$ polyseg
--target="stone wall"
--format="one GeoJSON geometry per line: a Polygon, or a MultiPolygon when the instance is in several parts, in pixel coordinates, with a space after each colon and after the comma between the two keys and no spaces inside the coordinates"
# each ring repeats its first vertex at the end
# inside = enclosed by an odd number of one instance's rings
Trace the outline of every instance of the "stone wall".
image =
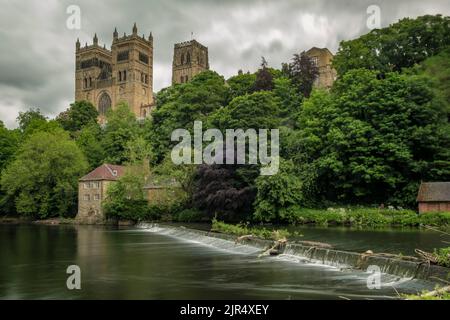
{"type": "Polygon", "coordinates": [[[85,224],[90,224],[103,223],[105,220],[104,212],[102,206],[107,194],[107,190],[111,183],[114,183],[111,181],[107,181],[103,180],[101,181],[85,181],[79,182],[78,205],[78,213],[76,217],[77,222],[85,224]]]}

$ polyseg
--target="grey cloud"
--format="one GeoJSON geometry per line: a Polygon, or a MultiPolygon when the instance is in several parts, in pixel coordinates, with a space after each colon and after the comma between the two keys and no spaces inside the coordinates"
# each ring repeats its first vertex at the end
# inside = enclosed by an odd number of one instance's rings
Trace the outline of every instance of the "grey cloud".
{"type": "Polygon", "coordinates": [[[137,22],[140,34],[148,35],[151,30],[154,36],[154,91],[170,85],[172,52],[174,43],[190,39],[192,31],[195,38],[209,47],[211,68],[227,77],[232,76],[240,69],[254,71],[259,65],[261,56],[265,57],[273,67],[279,67],[282,62],[290,60],[293,53],[300,52],[314,46],[327,47],[336,52],[341,40],[354,38],[368,31],[365,24],[367,19],[366,8],[372,4],[380,5],[382,12],[382,24],[385,26],[403,17],[414,17],[425,14],[450,14],[450,3],[445,0],[400,0],[396,1],[380,0],[226,0],[137,0],[133,1],[119,0],[51,0],[44,2],[36,0],[0,0],[0,111],[0,118],[10,127],[15,126],[14,120],[19,112],[33,106],[39,107],[50,116],[54,116],[68,107],[74,96],[74,52],[76,39],[80,38],[81,43],[91,43],[93,35],[97,33],[100,43],[110,47],[114,28],[118,28],[119,34],[130,33],[133,23],[137,22]],[[80,5],[82,16],[82,30],[67,30],[66,25],[66,8],[73,4],[80,5]]]}

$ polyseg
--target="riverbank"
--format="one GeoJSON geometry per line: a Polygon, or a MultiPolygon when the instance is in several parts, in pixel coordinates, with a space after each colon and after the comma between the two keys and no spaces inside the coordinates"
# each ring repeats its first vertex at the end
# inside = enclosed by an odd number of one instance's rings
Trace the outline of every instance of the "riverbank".
{"type": "Polygon", "coordinates": [[[450,227],[450,212],[442,212],[419,214],[415,211],[404,209],[359,208],[342,208],[316,209],[311,209],[303,208],[295,211],[289,218],[287,222],[294,225],[300,225],[311,224],[324,226],[331,225],[356,226],[366,226],[370,227],[389,226],[416,227],[423,226],[446,227],[450,227]]]}
{"type": "MultiPolygon", "coordinates": [[[[267,225],[276,224],[282,226],[281,229],[285,229],[292,226],[309,225],[324,227],[329,226],[342,226],[370,228],[385,227],[417,227],[428,226],[446,229],[450,227],[450,212],[440,212],[420,214],[414,211],[405,209],[388,209],[357,207],[344,208],[312,209],[305,208],[296,210],[287,220],[279,221],[258,221],[254,220],[245,222],[245,226],[262,224],[267,225]]],[[[42,220],[36,220],[28,217],[0,216],[0,224],[36,223],[52,225],[63,224],[86,224],[71,218],[53,218],[42,220]]],[[[159,222],[184,222],[191,223],[196,222],[209,223],[205,216],[194,210],[186,210],[175,213],[164,215],[157,219],[153,220],[159,222]]],[[[139,213],[129,214],[131,220],[117,219],[111,219],[105,220],[98,224],[113,225],[122,225],[127,226],[144,221],[151,221],[151,219],[143,219],[139,213]]]]}
{"type": "Polygon", "coordinates": [[[5,225],[12,224],[12,225],[19,224],[28,224],[49,225],[67,225],[76,224],[78,223],[74,220],[76,219],[66,218],[53,218],[49,219],[37,220],[31,218],[25,217],[18,217],[7,216],[3,217],[0,217],[0,224],[7,224],[5,225]]]}

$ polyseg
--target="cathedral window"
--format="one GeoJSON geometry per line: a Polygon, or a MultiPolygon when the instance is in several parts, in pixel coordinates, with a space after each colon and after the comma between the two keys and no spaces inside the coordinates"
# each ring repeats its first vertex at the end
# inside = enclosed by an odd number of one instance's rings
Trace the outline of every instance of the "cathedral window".
{"type": "Polygon", "coordinates": [[[144,63],[147,64],[149,63],[149,58],[146,54],[139,52],[139,60],[144,63]]]}
{"type": "Polygon", "coordinates": [[[129,51],[122,51],[117,54],[117,61],[124,61],[129,60],[129,51]]]}
{"type": "Polygon", "coordinates": [[[106,115],[107,111],[110,109],[112,104],[111,99],[107,93],[105,92],[101,94],[99,101],[98,107],[100,115],[106,115]]]}
{"type": "Polygon", "coordinates": [[[89,86],[91,89],[92,85],[92,79],[93,78],[89,77],[89,86]]]}
{"type": "Polygon", "coordinates": [[[184,60],[186,59],[184,59],[185,57],[183,52],[181,55],[181,64],[183,65],[184,64],[184,60]]]}
{"type": "Polygon", "coordinates": [[[88,82],[87,78],[84,78],[84,88],[86,89],[88,86],[88,82]]]}
{"type": "Polygon", "coordinates": [[[188,82],[188,76],[185,76],[185,82],[188,82]]]}
{"type": "Polygon", "coordinates": [[[184,83],[184,76],[181,76],[180,81],[182,83],[184,83]]]}
{"type": "Polygon", "coordinates": [[[127,71],[125,71],[127,70],[123,71],[123,81],[126,81],[127,79],[127,71]]]}
{"type": "Polygon", "coordinates": [[[148,76],[146,73],[145,78],[145,83],[148,84],[148,76]]]}
{"type": "Polygon", "coordinates": [[[122,73],[120,70],[118,73],[119,82],[123,81],[122,80],[122,73]]]}
{"type": "Polygon", "coordinates": [[[186,63],[189,64],[191,59],[190,54],[188,51],[186,58],[186,63]]]}

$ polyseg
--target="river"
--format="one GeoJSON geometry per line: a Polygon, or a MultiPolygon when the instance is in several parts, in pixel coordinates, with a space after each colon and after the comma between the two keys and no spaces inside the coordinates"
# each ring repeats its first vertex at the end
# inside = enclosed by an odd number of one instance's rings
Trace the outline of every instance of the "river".
{"type": "MultiPolygon", "coordinates": [[[[216,246],[193,239],[183,239],[155,232],[131,228],[121,229],[106,227],[84,226],[0,225],[0,299],[392,299],[398,297],[396,293],[414,293],[426,289],[432,289],[434,284],[420,280],[414,280],[383,274],[381,289],[368,289],[367,284],[368,273],[310,263],[287,256],[258,258],[258,251],[254,249],[216,246]],[[78,265],[81,270],[81,290],[68,290],[66,286],[67,277],[66,270],[69,265],[78,265]]],[[[441,245],[441,236],[433,231],[405,230],[380,230],[366,231],[341,228],[300,228],[305,240],[327,241],[341,248],[345,247],[350,250],[382,250],[386,252],[396,252],[409,253],[417,247],[428,250],[441,245]]]]}

